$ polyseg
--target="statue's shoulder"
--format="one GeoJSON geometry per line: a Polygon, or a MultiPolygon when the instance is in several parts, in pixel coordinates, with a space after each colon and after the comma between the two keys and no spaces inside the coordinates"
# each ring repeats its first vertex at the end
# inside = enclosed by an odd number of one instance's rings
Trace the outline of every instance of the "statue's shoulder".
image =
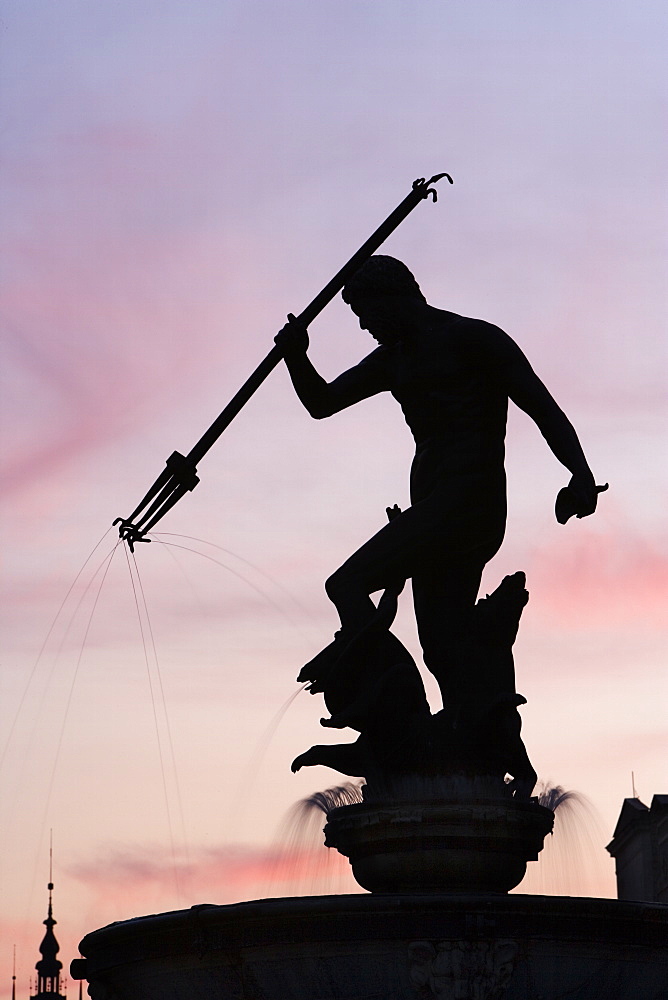
{"type": "Polygon", "coordinates": [[[445,332],[451,332],[456,335],[485,337],[492,338],[496,335],[504,336],[503,330],[485,320],[461,315],[454,312],[442,309],[434,309],[433,314],[437,320],[436,326],[445,332]]]}
{"type": "Polygon", "coordinates": [[[451,326],[457,329],[468,335],[491,340],[502,338],[507,336],[499,327],[483,319],[464,316],[452,313],[445,313],[450,319],[451,326]]]}
{"type": "Polygon", "coordinates": [[[513,360],[519,352],[517,345],[501,328],[485,320],[457,315],[450,313],[444,328],[451,339],[451,344],[462,359],[477,367],[488,368],[492,371],[497,371],[513,360]]]}
{"type": "Polygon", "coordinates": [[[440,310],[442,318],[442,329],[456,339],[483,347],[485,344],[493,346],[510,338],[497,326],[483,319],[469,317],[446,311],[440,310]]]}

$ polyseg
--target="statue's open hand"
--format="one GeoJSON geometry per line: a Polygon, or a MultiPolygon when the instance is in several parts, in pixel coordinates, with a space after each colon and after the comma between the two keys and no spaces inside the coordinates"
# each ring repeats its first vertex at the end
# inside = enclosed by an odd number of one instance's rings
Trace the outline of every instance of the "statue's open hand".
{"type": "Polygon", "coordinates": [[[557,521],[564,525],[573,514],[578,518],[582,518],[594,513],[596,509],[598,494],[608,489],[608,483],[601,486],[596,485],[593,479],[584,479],[573,476],[568,486],[561,489],[558,494],[555,505],[555,514],[557,521]]]}
{"type": "Polygon", "coordinates": [[[309,339],[307,329],[304,325],[299,322],[291,312],[288,316],[288,321],[275,337],[274,341],[281,351],[283,356],[302,354],[306,353],[309,345],[309,339]]]}

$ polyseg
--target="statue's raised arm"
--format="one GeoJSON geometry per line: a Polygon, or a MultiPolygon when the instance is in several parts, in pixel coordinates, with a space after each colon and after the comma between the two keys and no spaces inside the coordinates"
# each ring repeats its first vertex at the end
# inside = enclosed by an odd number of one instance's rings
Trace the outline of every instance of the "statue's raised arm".
{"type": "Polygon", "coordinates": [[[300,400],[312,417],[319,419],[329,416],[362,400],[389,388],[383,381],[382,367],[373,363],[373,355],[341,375],[331,383],[327,383],[318,373],[308,357],[307,352],[309,343],[307,331],[294,316],[289,316],[289,321],[275,337],[275,343],[282,353],[294,388],[300,400]]]}

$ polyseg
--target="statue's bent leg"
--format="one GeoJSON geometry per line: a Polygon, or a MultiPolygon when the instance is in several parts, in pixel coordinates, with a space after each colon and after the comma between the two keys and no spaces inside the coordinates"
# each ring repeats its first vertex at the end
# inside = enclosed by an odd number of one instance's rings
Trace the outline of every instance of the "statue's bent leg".
{"type": "Polygon", "coordinates": [[[344,630],[355,631],[369,622],[377,609],[368,595],[386,589],[399,591],[407,578],[411,577],[423,551],[428,547],[433,528],[422,504],[417,504],[395,517],[352,555],[343,565],[330,576],[325,585],[326,592],[336,607],[344,630]]]}

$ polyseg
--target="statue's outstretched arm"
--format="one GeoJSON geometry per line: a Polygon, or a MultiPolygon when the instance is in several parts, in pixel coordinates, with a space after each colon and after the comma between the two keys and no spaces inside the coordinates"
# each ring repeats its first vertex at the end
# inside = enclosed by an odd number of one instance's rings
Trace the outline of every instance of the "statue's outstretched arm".
{"type": "Polygon", "coordinates": [[[291,318],[275,338],[275,342],[282,351],[294,388],[300,400],[311,416],[317,419],[326,417],[386,389],[382,363],[372,360],[379,352],[374,353],[358,365],[345,372],[330,383],[323,379],[312,364],[307,354],[309,342],[307,330],[291,318]]]}

